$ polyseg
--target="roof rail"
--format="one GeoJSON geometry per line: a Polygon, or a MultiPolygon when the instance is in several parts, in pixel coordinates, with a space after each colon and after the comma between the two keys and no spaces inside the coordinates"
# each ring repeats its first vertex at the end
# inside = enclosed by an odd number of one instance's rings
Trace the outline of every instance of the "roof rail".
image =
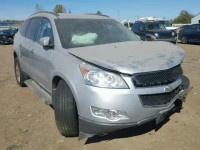
{"type": "Polygon", "coordinates": [[[86,13],[86,15],[91,15],[102,16],[110,18],[110,16],[104,15],[103,14],[101,15],[96,14],[92,13],[86,13]]]}
{"type": "Polygon", "coordinates": [[[45,13],[51,14],[57,17],[60,15],[58,14],[53,12],[45,11],[40,11],[42,12],[38,12],[31,15],[32,16],[36,14],[45,13]]]}

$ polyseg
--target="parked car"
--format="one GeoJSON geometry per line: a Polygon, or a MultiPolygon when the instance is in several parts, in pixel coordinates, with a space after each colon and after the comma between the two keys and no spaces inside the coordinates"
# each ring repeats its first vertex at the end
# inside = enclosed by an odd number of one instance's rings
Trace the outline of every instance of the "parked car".
{"type": "Polygon", "coordinates": [[[0,44],[12,44],[13,42],[13,36],[9,30],[1,30],[0,33],[0,44]]]}
{"type": "Polygon", "coordinates": [[[18,32],[18,28],[14,28],[10,29],[11,36],[12,34],[13,36],[18,32]]]}
{"type": "Polygon", "coordinates": [[[169,20],[165,20],[161,18],[149,17],[141,17],[143,18],[139,18],[138,21],[159,21],[164,25],[167,30],[174,30],[174,31],[179,28],[177,27],[172,26],[172,25],[169,20]]]}
{"type": "Polygon", "coordinates": [[[200,43],[200,24],[192,24],[194,25],[189,25],[184,27],[179,33],[179,41],[180,39],[183,44],[192,43],[200,43]]]}
{"type": "Polygon", "coordinates": [[[138,21],[133,24],[133,26],[132,31],[139,36],[142,40],[149,41],[155,41],[153,40],[160,41],[167,41],[175,43],[176,41],[176,36],[174,31],[168,30],[165,27],[160,21],[138,21]]]}
{"type": "Polygon", "coordinates": [[[95,15],[56,14],[45,12],[41,12],[31,16],[24,24],[14,38],[14,52],[15,72],[16,80],[19,86],[28,86],[47,104],[51,105],[54,109],[56,124],[61,134],[68,137],[79,135],[79,139],[105,133],[142,124],[155,119],[157,124],[161,122],[166,116],[177,109],[181,109],[181,105],[190,89],[188,78],[183,75],[181,64],[184,58],[184,51],[175,45],[167,42],[146,42],[142,41],[134,34],[124,26],[118,22],[108,17],[95,15]]]}

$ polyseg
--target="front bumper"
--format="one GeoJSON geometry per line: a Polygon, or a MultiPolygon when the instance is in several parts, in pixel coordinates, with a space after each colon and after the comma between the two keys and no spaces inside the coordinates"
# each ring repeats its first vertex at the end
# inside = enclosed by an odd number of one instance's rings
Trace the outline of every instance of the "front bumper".
{"type": "Polygon", "coordinates": [[[110,132],[122,129],[139,125],[155,119],[157,123],[161,122],[165,116],[170,111],[175,108],[175,104],[179,99],[183,100],[190,91],[191,89],[189,86],[189,81],[186,77],[182,82],[182,80],[178,80],[170,84],[174,89],[182,85],[182,89],[168,104],[157,107],[147,107],[143,106],[140,99],[138,95],[143,94],[165,93],[163,90],[166,86],[153,87],[149,88],[142,88],[136,89],[131,81],[129,81],[129,78],[124,77],[130,88],[129,90],[122,89],[117,92],[113,88],[113,91],[106,92],[105,89],[101,89],[92,87],[88,87],[91,88],[86,90],[83,92],[87,95],[82,95],[83,98],[87,98],[84,103],[81,104],[81,109],[78,104],[79,116],[79,140],[85,138],[92,137],[92,136],[110,132]],[[115,122],[100,118],[93,116],[90,109],[90,106],[94,106],[102,108],[114,109],[118,110],[122,110],[126,111],[130,119],[115,121],[115,122]],[[92,93],[88,93],[88,90],[92,93]]]}

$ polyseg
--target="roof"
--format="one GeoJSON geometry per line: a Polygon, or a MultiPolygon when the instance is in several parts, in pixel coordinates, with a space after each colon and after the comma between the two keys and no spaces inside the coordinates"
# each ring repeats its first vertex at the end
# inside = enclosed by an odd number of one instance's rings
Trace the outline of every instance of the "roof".
{"type": "Polygon", "coordinates": [[[60,13],[56,14],[58,13],[48,12],[44,11],[46,12],[42,12],[36,13],[30,16],[33,17],[40,16],[44,16],[49,17],[47,16],[55,17],[61,19],[111,19],[107,16],[103,15],[102,16],[94,14],[74,14],[60,13]]]}
{"type": "Polygon", "coordinates": [[[196,15],[193,17],[194,18],[200,15],[200,13],[196,15]]]}

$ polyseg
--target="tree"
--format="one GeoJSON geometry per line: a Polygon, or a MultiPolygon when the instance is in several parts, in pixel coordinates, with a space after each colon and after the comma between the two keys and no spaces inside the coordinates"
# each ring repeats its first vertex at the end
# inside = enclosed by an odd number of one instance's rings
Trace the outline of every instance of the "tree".
{"type": "Polygon", "coordinates": [[[66,13],[66,10],[64,6],[62,5],[56,5],[53,11],[56,13],[66,13]]]}
{"type": "Polygon", "coordinates": [[[191,19],[195,16],[194,15],[189,13],[188,11],[184,10],[182,10],[179,16],[172,21],[172,23],[179,24],[177,23],[182,24],[190,24],[191,23],[191,19]]]}
{"type": "Polygon", "coordinates": [[[98,10],[96,14],[101,16],[102,15],[104,14],[99,10],[98,10]]]}
{"type": "Polygon", "coordinates": [[[37,13],[43,11],[43,8],[37,3],[36,2],[35,9],[36,14],[37,13]]]}

